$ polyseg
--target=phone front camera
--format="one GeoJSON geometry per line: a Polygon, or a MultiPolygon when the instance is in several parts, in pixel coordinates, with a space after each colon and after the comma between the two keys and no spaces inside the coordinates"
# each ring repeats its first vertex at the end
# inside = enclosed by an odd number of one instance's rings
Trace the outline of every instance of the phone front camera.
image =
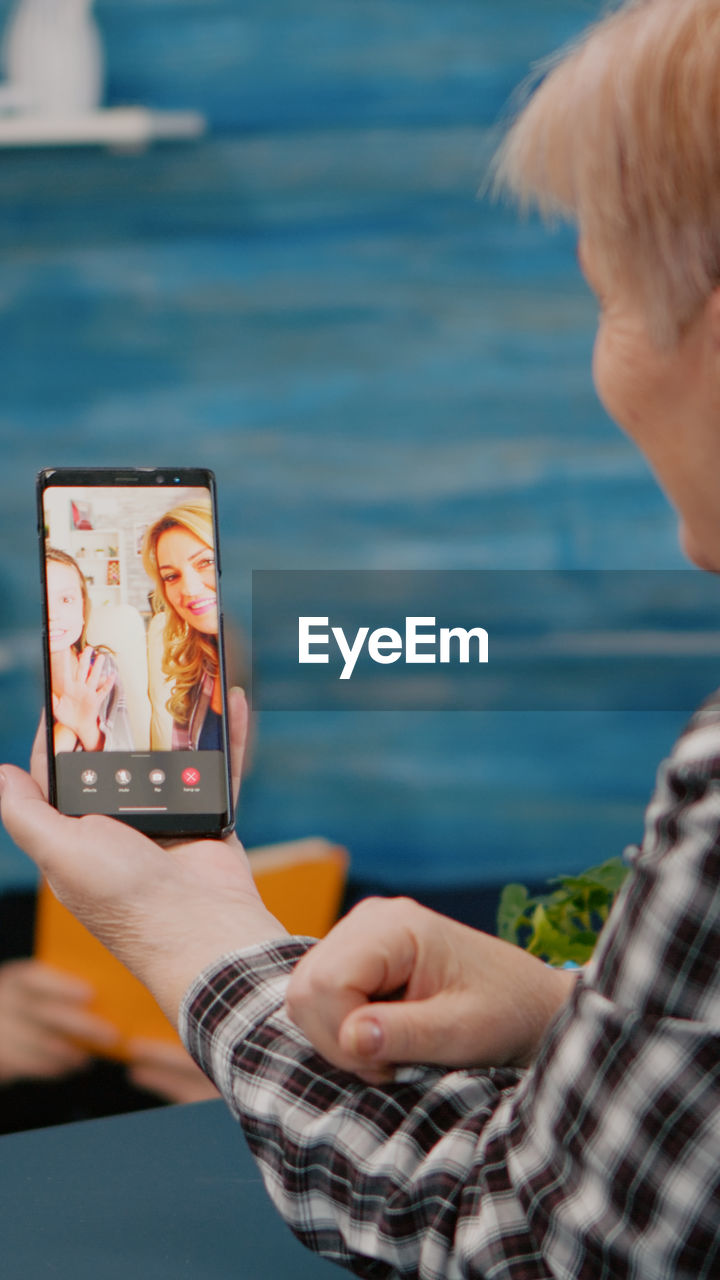
{"type": "Polygon", "coordinates": [[[174,479],[174,483],[178,484],[179,482],[180,484],[180,478],[179,476],[175,476],[174,479]]]}

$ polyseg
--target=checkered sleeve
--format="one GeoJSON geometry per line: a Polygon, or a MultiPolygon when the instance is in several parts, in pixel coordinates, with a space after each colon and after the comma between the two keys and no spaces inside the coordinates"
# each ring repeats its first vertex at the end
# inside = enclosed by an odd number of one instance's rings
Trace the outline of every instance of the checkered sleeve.
{"type": "Polygon", "coordinates": [[[558,1280],[640,1280],[703,1280],[720,1275],[720,705],[716,698],[696,715],[668,761],[661,764],[641,846],[626,851],[633,867],[575,996],[548,1037],[540,1057],[519,1090],[508,1140],[509,1169],[532,1229],[558,1280]]]}
{"type": "Polygon", "coordinates": [[[245,1130],[271,1195],[290,1225],[308,1246],[368,1277],[411,1276],[429,1280],[707,1280],[720,1273],[720,708],[716,701],[697,716],[658,776],[641,847],[630,852],[633,867],[592,960],[529,1071],[443,1071],[428,1066],[401,1070],[389,1085],[374,1088],[326,1064],[288,1018],[282,1005],[288,975],[311,941],[292,938],[226,957],[200,977],[186,996],[180,1020],[189,1050],[218,1085],[245,1130]]]}
{"type": "Polygon", "coordinates": [[[334,1068],[318,1056],[282,1008],[289,973],[311,942],[292,938],[227,957],[196,983],[185,998],[182,1024],[187,1047],[205,1071],[210,1074],[242,1124],[270,1194],[290,1226],[307,1246],[367,1277],[418,1276],[431,1280],[456,1276],[502,1276],[508,1249],[523,1266],[516,1274],[524,1280],[551,1280],[525,1222],[525,1215],[500,1163],[485,1175],[485,1150],[494,1134],[506,1128],[505,1116],[520,1074],[511,1070],[445,1072],[433,1067],[401,1068],[392,1083],[376,1088],[334,1068]],[[483,1246],[470,1261],[457,1253],[456,1235],[464,1214],[477,1214],[470,1201],[487,1175],[489,1189],[484,1211],[483,1246]]]}

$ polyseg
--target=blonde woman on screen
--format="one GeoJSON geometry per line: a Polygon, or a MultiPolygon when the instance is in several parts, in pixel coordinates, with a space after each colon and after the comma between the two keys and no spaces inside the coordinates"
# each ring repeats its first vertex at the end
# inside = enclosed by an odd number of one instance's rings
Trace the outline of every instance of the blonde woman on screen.
{"type": "Polygon", "coordinates": [[[166,615],[163,636],[162,672],[172,685],[166,705],[173,722],[172,749],[222,749],[221,713],[222,705],[217,644],[218,618],[215,558],[212,512],[209,500],[198,499],[180,504],[158,519],[146,532],[142,553],[144,568],[154,583],[154,605],[166,615]]]}

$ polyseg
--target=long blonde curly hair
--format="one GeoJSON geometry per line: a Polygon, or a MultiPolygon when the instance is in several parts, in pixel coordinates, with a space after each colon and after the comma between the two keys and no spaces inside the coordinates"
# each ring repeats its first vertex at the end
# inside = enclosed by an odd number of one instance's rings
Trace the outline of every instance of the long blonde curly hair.
{"type": "Polygon", "coordinates": [[[162,533],[177,527],[185,529],[210,548],[214,549],[213,521],[210,500],[200,499],[179,504],[159,518],[146,532],[143,544],[142,558],[145,571],[154,583],[153,608],[166,614],[163,636],[162,672],[173,682],[172,691],[165,705],[173,718],[180,725],[187,725],[190,721],[196,688],[206,672],[215,677],[218,671],[217,647],[212,638],[197,631],[178,615],[167,599],[157,560],[157,543],[162,533]]]}

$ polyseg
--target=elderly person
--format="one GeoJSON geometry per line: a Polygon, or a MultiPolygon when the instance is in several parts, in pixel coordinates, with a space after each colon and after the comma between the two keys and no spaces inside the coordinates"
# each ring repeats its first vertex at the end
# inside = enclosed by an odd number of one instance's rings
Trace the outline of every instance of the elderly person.
{"type": "MultiPolygon", "coordinates": [[[[64,900],[153,990],[244,1126],[279,1209],[307,1243],[367,1276],[538,1278],[707,1278],[720,1274],[720,695],[703,706],[660,770],[642,845],[592,962],[579,979],[549,969],[521,951],[403,901],[361,905],[320,944],[288,938],[259,902],[237,841],[201,842],[162,851],[136,832],[102,818],[71,819],[54,813],[28,776],[4,766],[2,816],[13,837],[39,862],[64,900]],[[401,987],[405,999],[382,1002],[401,987]]],[[[497,180],[524,199],[577,217],[583,268],[602,308],[593,367],[599,395],[648,458],[680,518],[682,543],[696,564],[720,568],[720,0],[648,0],[624,5],[556,63],[513,128],[500,157],[497,180]]],[[[243,747],[243,702],[234,698],[236,751],[243,747]]]]}

